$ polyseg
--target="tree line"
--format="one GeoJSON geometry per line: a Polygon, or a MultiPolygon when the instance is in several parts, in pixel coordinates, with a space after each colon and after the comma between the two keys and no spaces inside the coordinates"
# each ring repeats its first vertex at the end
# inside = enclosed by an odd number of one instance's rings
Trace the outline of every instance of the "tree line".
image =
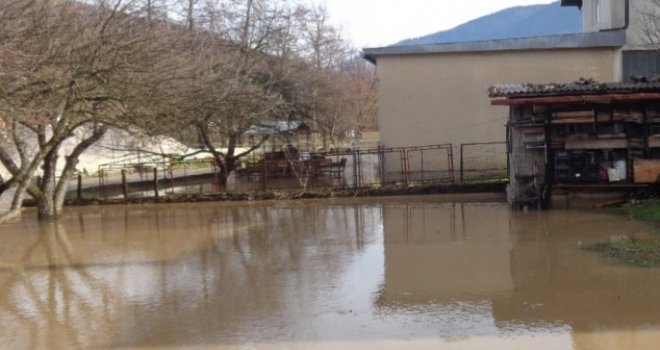
{"type": "Polygon", "coordinates": [[[237,166],[238,159],[265,143],[268,136],[261,137],[247,150],[238,151],[241,137],[253,126],[270,125],[276,121],[304,120],[320,132],[326,145],[333,142],[341,130],[374,125],[375,101],[373,72],[342,37],[339,30],[331,24],[325,8],[283,0],[4,0],[0,6],[0,163],[11,174],[1,188],[14,187],[11,211],[0,216],[0,222],[20,215],[23,201],[28,195],[35,199],[40,219],[53,219],[61,213],[67,189],[67,180],[75,174],[80,155],[114,129],[169,136],[186,141],[194,139],[201,151],[209,154],[219,167],[221,178],[226,179],[237,166]],[[63,149],[65,142],[75,146],[63,149]]]}

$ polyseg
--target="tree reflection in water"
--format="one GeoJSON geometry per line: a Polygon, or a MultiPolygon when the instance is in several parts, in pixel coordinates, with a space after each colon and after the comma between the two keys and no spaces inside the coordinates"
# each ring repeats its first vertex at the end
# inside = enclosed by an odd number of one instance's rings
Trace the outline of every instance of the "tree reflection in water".
{"type": "Polygon", "coordinates": [[[207,206],[139,207],[122,210],[86,209],[68,215],[56,223],[20,222],[2,234],[22,254],[2,254],[0,316],[3,344],[17,348],[78,348],[159,344],[187,344],[239,335],[246,321],[258,323],[289,312],[292,294],[301,302],[310,301],[309,282],[319,284],[340,275],[351,255],[364,247],[364,208],[357,206],[326,208],[315,206],[280,207],[207,206]],[[333,252],[337,242],[341,242],[343,253],[333,252]]]}
{"type": "Polygon", "coordinates": [[[576,242],[589,243],[605,239],[611,235],[638,231],[646,226],[599,213],[583,212],[511,213],[504,203],[440,203],[436,197],[370,200],[257,205],[213,204],[87,208],[71,210],[59,222],[42,224],[28,219],[2,227],[0,253],[0,338],[5,348],[172,348],[201,347],[234,349],[253,345],[259,348],[339,348],[358,344],[360,348],[396,347],[435,348],[439,345],[474,348],[614,348],[644,348],[660,339],[656,292],[660,287],[657,271],[617,265],[581,250],[576,242]]]}

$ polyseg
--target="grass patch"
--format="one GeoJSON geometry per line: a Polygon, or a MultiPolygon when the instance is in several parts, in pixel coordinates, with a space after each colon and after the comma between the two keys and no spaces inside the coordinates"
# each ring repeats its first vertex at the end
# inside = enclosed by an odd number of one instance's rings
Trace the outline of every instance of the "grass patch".
{"type": "Polygon", "coordinates": [[[647,201],[633,205],[627,208],[629,212],[635,219],[641,220],[648,221],[653,221],[660,222],[660,201],[656,200],[651,201],[647,201]]]}
{"type": "Polygon", "coordinates": [[[607,243],[599,243],[585,248],[585,249],[601,253],[608,257],[616,258],[628,264],[643,267],[656,267],[660,266],[660,242],[646,243],[648,242],[639,242],[629,238],[627,239],[620,239],[607,243]]]}
{"type": "MultiPolygon", "coordinates": [[[[631,265],[642,267],[660,267],[660,230],[656,229],[647,233],[648,237],[640,241],[632,237],[624,236],[614,237],[607,243],[600,243],[585,247],[586,250],[598,252],[608,257],[617,259],[631,265]]],[[[612,214],[618,214],[627,216],[638,220],[652,222],[660,222],[660,200],[654,199],[626,205],[619,207],[609,207],[605,210],[612,214]]]]}

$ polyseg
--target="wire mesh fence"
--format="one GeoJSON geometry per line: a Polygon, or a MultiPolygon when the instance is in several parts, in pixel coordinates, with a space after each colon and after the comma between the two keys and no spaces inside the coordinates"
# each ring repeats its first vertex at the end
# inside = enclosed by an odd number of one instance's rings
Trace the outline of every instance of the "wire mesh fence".
{"type": "Polygon", "coordinates": [[[489,143],[468,143],[460,145],[460,167],[459,171],[461,183],[483,182],[506,179],[508,175],[508,163],[506,143],[502,142],[493,142],[489,143]]]}
{"type": "Polygon", "coordinates": [[[315,153],[282,151],[253,155],[241,160],[238,167],[225,180],[220,174],[219,167],[211,160],[197,160],[189,162],[161,162],[118,164],[106,167],[100,167],[97,173],[92,175],[79,175],[70,181],[68,195],[70,199],[96,200],[141,198],[173,195],[210,194],[225,192],[308,191],[360,188],[398,184],[455,184],[459,182],[475,182],[506,178],[507,170],[505,143],[460,144],[459,160],[454,160],[454,146],[449,144],[419,147],[395,148],[346,149],[315,153]],[[459,172],[455,171],[455,162],[460,165],[459,172]]]}

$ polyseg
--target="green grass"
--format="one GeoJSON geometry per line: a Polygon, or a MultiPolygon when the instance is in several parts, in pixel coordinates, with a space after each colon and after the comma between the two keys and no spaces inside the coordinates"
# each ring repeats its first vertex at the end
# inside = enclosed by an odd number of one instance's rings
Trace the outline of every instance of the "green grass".
{"type": "MultiPolygon", "coordinates": [[[[584,248],[587,250],[599,252],[606,256],[620,260],[631,265],[643,267],[660,267],[660,230],[655,230],[650,232],[655,238],[655,242],[640,242],[632,238],[626,239],[619,239],[606,243],[599,243],[584,248]]],[[[653,222],[660,222],[660,200],[649,200],[621,207],[609,208],[607,211],[613,214],[618,214],[630,216],[638,220],[653,222]]]]}
{"type": "Polygon", "coordinates": [[[656,267],[660,266],[660,242],[648,243],[640,242],[630,239],[626,240],[621,240],[609,243],[601,243],[590,246],[585,249],[599,252],[609,257],[616,258],[634,266],[647,267],[656,267]]]}
{"type": "Polygon", "coordinates": [[[639,220],[660,222],[660,201],[656,200],[648,201],[633,205],[628,208],[629,212],[634,218],[639,220]]]}

